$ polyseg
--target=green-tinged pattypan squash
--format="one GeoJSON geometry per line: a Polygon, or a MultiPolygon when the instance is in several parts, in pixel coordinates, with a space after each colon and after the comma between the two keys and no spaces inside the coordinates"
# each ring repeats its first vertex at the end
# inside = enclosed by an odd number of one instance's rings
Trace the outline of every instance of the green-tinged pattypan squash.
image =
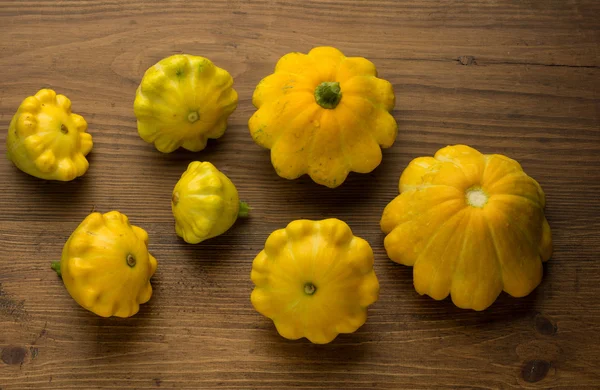
{"type": "Polygon", "coordinates": [[[177,235],[181,237],[188,243],[195,244],[222,234],[234,224],[238,217],[247,217],[250,209],[245,202],[240,202],[237,190],[231,180],[210,163],[197,161],[189,164],[188,168],[173,189],[171,205],[176,224],[175,226],[177,235]]]}
{"type": "Polygon", "coordinates": [[[151,297],[152,291],[150,279],[157,269],[157,261],[148,251],[148,235],[145,230],[130,224],[127,216],[116,211],[112,211],[105,214],[95,212],[89,215],[73,232],[63,248],[61,261],[51,265],[60,274],[69,293],[78,304],[101,317],[130,317],[138,312],[140,304],[146,303],[151,297]]]}
{"type": "Polygon", "coordinates": [[[468,146],[459,145],[442,148],[432,157],[415,158],[402,173],[399,185],[400,194],[385,208],[380,226],[386,235],[385,246],[388,256],[395,262],[413,267],[414,287],[419,294],[426,294],[437,300],[445,299],[450,293],[455,306],[482,311],[490,306],[503,290],[515,297],[522,297],[530,293],[542,280],[542,262],[550,258],[552,250],[550,227],[544,215],[545,197],[540,185],[525,173],[516,161],[499,154],[485,155],[468,146]]]}
{"type": "Polygon", "coordinates": [[[253,261],[251,277],[255,287],[251,295],[251,301],[256,310],[273,321],[280,335],[290,340],[305,337],[313,343],[329,343],[340,333],[352,333],[365,323],[367,316],[367,307],[378,299],[379,285],[373,269],[374,255],[368,242],[354,235],[346,223],[335,218],[320,221],[300,220],[293,221],[284,229],[277,230],[268,237],[264,248],[253,261]]]}
{"type": "Polygon", "coordinates": [[[388,81],[378,78],[375,65],[363,57],[346,57],[337,49],[330,47],[316,47],[307,54],[290,53],[282,57],[277,64],[274,72],[259,83],[253,95],[253,103],[258,109],[249,120],[250,133],[256,143],[271,150],[271,161],[278,175],[287,179],[294,179],[306,173],[317,183],[333,188],[342,184],[350,171],[365,173],[371,172],[380,164],[382,157],[381,148],[391,147],[397,136],[397,123],[389,112],[394,108],[395,98],[392,86],[388,81]]]}
{"type": "Polygon", "coordinates": [[[52,89],[42,89],[33,96],[28,97],[22,102],[10,123],[8,132],[7,145],[8,157],[19,169],[28,174],[46,180],[69,181],[81,176],[87,171],[89,164],[85,157],[93,147],[92,136],[86,132],[87,124],[83,117],[71,112],[71,101],[64,95],[57,95],[52,89]]]}
{"type": "Polygon", "coordinates": [[[181,147],[191,151],[199,151],[205,148],[208,138],[216,139],[222,136],[226,129],[228,116],[236,109],[238,98],[236,91],[232,88],[233,78],[227,71],[216,66],[209,60],[203,57],[181,54],[163,59],[146,71],[136,93],[134,107],[139,135],[147,142],[153,143],[160,152],[169,153],[181,147]]]}

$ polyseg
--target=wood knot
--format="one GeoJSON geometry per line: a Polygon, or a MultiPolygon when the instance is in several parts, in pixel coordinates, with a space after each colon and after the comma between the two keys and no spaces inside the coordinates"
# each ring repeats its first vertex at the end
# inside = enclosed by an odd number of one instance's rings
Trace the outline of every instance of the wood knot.
{"type": "Polygon", "coordinates": [[[548,336],[554,335],[557,331],[557,326],[550,319],[546,317],[541,314],[537,314],[535,318],[535,328],[540,334],[548,336]]]}
{"type": "Polygon", "coordinates": [[[542,360],[533,360],[526,363],[523,367],[522,372],[522,376],[525,381],[530,383],[537,382],[543,379],[547,374],[551,366],[549,362],[542,360]]]}
{"type": "Polygon", "coordinates": [[[472,56],[461,56],[456,60],[460,63],[459,64],[467,66],[473,65],[477,65],[476,59],[472,56]]]}
{"type": "Polygon", "coordinates": [[[6,364],[11,365],[18,365],[23,363],[27,354],[27,350],[21,347],[13,346],[8,346],[2,350],[1,356],[1,360],[6,364]]]}

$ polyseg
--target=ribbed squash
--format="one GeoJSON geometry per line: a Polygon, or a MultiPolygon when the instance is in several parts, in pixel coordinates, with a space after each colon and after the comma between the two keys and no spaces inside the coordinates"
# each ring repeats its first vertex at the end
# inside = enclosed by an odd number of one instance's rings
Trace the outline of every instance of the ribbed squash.
{"type": "Polygon", "coordinates": [[[247,217],[250,209],[246,202],[240,202],[237,189],[230,179],[209,162],[193,161],[188,167],[175,186],[172,195],[171,206],[175,221],[175,227],[177,235],[183,238],[187,243],[196,244],[224,233],[234,224],[238,217],[247,217]]]}
{"type": "Polygon", "coordinates": [[[545,196],[539,184],[525,173],[517,161],[498,154],[485,155],[468,146],[458,145],[443,148],[432,157],[415,158],[402,173],[399,186],[400,194],[385,208],[380,226],[386,235],[385,246],[388,256],[395,262],[413,267],[414,287],[419,294],[426,294],[437,300],[445,299],[450,293],[455,306],[482,311],[490,306],[503,290],[515,297],[525,297],[541,282],[543,270],[542,263],[550,258],[552,249],[550,228],[544,214],[545,196]]]}
{"type": "Polygon", "coordinates": [[[238,98],[236,91],[232,88],[233,78],[227,71],[214,65],[211,61],[203,57],[184,54],[179,54],[163,59],[146,71],[136,93],[134,106],[139,136],[147,142],[153,143],[160,152],[169,153],[181,147],[191,151],[199,151],[205,148],[208,138],[215,139],[221,137],[226,129],[228,116],[236,109],[238,98]]]}
{"type": "Polygon", "coordinates": [[[307,54],[289,53],[279,60],[273,73],[260,82],[253,94],[253,103],[258,109],[249,120],[250,133],[256,143],[271,150],[271,161],[278,175],[287,179],[295,179],[306,173],[317,183],[333,188],[342,184],[350,171],[365,173],[373,171],[382,161],[381,148],[388,148],[394,143],[397,133],[397,123],[389,112],[394,108],[395,98],[392,86],[388,81],[378,78],[375,65],[363,57],[346,57],[337,49],[330,47],[316,47],[307,54]]]}
{"type": "Polygon", "coordinates": [[[130,317],[138,312],[140,304],[146,303],[152,297],[152,288],[150,280],[157,268],[157,261],[148,251],[148,233],[138,226],[131,225],[127,216],[117,211],[112,211],[104,214],[96,212],[90,214],[71,235],[64,246],[60,263],[53,263],[52,267],[60,274],[69,293],[76,302],[88,310],[102,317],[130,317]]]}
{"type": "Polygon", "coordinates": [[[87,123],[83,117],[71,112],[71,102],[66,96],[59,94],[50,89],[42,89],[33,96],[27,97],[20,105],[9,126],[7,141],[7,147],[8,157],[19,169],[28,174],[46,180],[69,181],[81,176],[88,170],[89,164],[85,156],[91,151],[93,144],[91,135],[87,131],[87,123]]]}
{"type": "Polygon", "coordinates": [[[379,284],[373,269],[374,255],[368,242],[354,235],[347,224],[337,219],[329,219],[320,221],[298,220],[291,222],[286,228],[275,231],[268,238],[264,248],[253,261],[251,277],[255,287],[250,298],[256,310],[273,321],[280,335],[290,340],[305,337],[313,343],[329,343],[340,333],[352,333],[365,323],[367,316],[367,307],[378,299],[379,284]]]}

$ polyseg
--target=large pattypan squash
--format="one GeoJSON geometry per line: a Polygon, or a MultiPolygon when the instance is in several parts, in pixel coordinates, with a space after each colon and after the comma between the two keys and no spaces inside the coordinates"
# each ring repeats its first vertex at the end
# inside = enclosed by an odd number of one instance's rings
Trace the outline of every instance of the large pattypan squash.
{"type": "Polygon", "coordinates": [[[71,101],[64,95],[58,95],[51,89],[42,89],[33,96],[27,97],[21,104],[9,125],[7,141],[8,158],[21,170],[30,175],[47,180],[70,181],[82,175],[87,171],[89,164],[85,157],[93,147],[92,136],[86,132],[87,124],[83,117],[71,112],[71,101]]]}
{"type": "Polygon", "coordinates": [[[253,103],[258,109],[249,120],[250,133],[256,143],[271,150],[271,161],[278,175],[287,179],[294,179],[306,173],[317,183],[333,188],[342,184],[350,171],[365,173],[371,172],[380,164],[382,157],[381,148],[391,147],[397,135],[397,124],[390,112],[396,103],[392,86],[388,81],[378,78],[374,64],[362,57],[346,57],[337,49],[330,47],[316,47],[307,54],[289,53],[279,60],[273,73],[259,83],[253,95],[253,103]]]}
{"type": "Polygon", "coordinates": [[[199,151],[205,148],[208,138],[216,139],[222,136],[226,129],[228,116],[236,109],[238,98],[236,91],[232,88],[233,78],[227,71],[216,66],[209,60],[203,57],[181,54],[163,59],[146,71],[136,93],[134,107],[139,135],[147,142],[153,143],[160,152],[169,153],[181,147],[191,151],[199,151]]]}
{"type": "Polygon", "coordinates": [[[245,202],[240,202],[237,189],[228,177],[221,172],[212,164],[208,162],[200,162],[196,161],[189,164],[188,168],[183,174],[173,190],[171,205],[176,224],[176,233],[188,243],[195,244],[205,240],[222,234],[234,224],[238,217],[247,217],[250,209],[245,202]]]}
{"type": "Polygon", "coordinates": [[[415,158],[402,173],[399,186],[400,194],[385,208],[380,226],[386,235],[385,246],[388,255],[393,261],[413,267],[414,287],[419,294],[426,294],[437,300],[445,299],[450,293],[455,306],[483,310],[493,303],[502,290],[515,297],[522,297],[528,294],[540,283],[542,276],[542,262],[548,260],[552,251],[550,228],[544,215],[545,197],[540,185],[525,173],[516,161],[499,154],[484,155],[469,146],[459,145],[442,148],[432,157],[415,158]]]}
{"type": "Polygon", "coordinates": [[[256,310],[273,321],[280,335],[290,340],[305,337],[313,343],[329,343],[340,333],[352,333],[365,323],[367,316],[367,307],[377,300],[380,286],[373,269],[374,255],[368,242],[354,235],[346,223],[335,218],[320,221],[298,220],[291,222],[286,228],[273,232],[267,240],[264,248],[253,261],[251,279],[256,286],[251,295],[251,301],[256,310]]]}
{"type": "Polygon", "coordinates": [[[147,251],[148,235],[145,230],[130,224],[126,216],[116,211],[112,211],[105,214],[94,212],[83,221],[72,234],[64,246],[60,263],[54,263],[53,267],[61,276],[69,293],[75,301],[83,307],[102,317],[130,317],[138,312],[140,304],[146,303],[151,297],[152,291],[150,279],[157,269],[157,260],[147,251]]]}

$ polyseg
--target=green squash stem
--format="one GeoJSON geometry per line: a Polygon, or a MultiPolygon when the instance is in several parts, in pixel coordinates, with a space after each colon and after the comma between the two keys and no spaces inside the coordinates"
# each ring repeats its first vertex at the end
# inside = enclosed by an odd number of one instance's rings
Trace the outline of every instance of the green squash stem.
{"type": "Polygon", "coordinates": [[[251,208],[246,202],[240,201],[238,216],[239,217],[245,218],[249,216],[249,211],[250,213],[251,208]]]}
{"type": "Polygon", "coordinates": [[[317,104],[326,109],[334,109],[339,103],[342,97],[342,95],[339,82],[323,82],[317,86],[315,90],[315,97],[317,104]]]}
{"type": "Polygon", "coordinates": [[[59,277],[62,277],[60,263],[60,261],[55,261],[51,263],[51,268],[56,272],[59,277]]]}

